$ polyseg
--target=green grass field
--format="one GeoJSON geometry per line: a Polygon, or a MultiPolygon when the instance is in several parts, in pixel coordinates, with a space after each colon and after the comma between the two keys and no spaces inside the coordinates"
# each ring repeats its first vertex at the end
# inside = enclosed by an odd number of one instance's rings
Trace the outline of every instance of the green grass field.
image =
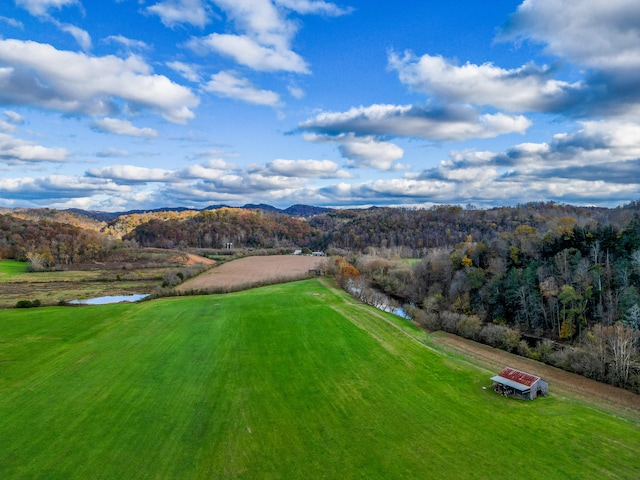
{"type": "Polygon", "coordinates": [[[28,272],[29,264],[25,262],[21,262],[13,260],[0,260],[0,282],[7,281],[19,275],[25,274],[28,272]]]}
{"type": "Polygon", "coordinates": [[[500,478],[640,479],[640,423],[555,394],[532,402],[506,399],[491,391],[487,373],[456,357],[431,349],[424,333],[402,320],[357,304],[343,293],[316,279],[225,295],[163,299],[139,304],[76,308],[59,307],[0,311],[0,478],[97,479],[273,478],[286,479],[500,478]]]}

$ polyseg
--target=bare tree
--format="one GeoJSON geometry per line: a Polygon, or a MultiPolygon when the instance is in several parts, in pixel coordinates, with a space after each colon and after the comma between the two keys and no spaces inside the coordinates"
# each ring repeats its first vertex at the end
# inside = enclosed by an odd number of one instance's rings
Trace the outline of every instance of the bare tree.
{"type": "Polygon", "coordinates": [[[612,372],[614,383],[623,387],[628,385],[629,380],[634,359],[638,353],[638,342],[640,339],[640,332],[617,321],[613,326],[604,328],[603,331],[611,359],[612,372]]]}

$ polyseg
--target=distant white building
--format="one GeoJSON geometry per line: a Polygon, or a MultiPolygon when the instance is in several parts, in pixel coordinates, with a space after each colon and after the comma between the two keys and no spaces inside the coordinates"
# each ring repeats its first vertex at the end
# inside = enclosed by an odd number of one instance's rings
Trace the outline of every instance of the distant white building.
{"type": "Polygon", "coordinates": [[[325,253],[320,251],[314,251],[313,253],[312,251],[312,256],[325,256],[325,253]]]}
{"type": "Polygon", "coordinates": [[[300,255],[302,254],[302,250],[298,249],[294,251],[293,254],[296,255],[300,255]]]}

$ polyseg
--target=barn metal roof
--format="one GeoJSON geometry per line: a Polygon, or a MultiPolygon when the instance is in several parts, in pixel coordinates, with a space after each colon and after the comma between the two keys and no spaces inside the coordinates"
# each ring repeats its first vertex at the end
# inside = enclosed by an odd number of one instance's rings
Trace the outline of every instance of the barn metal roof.
{"type": "Polygon", "coordinates": [[[501,371],[499,375],[492,377],[491,380],[507,385],[522,391],[530,389],[532,385],[541,378],[509,367],[506,367],[501,371]]]}
{"type": "Polygon", "coordinates": [[[516,382],[500,376],[495,376],[491,378],[491,380],[499,383],[513,388],[519,391],[526,391],[530,390],[531,387],[516,382]]]}

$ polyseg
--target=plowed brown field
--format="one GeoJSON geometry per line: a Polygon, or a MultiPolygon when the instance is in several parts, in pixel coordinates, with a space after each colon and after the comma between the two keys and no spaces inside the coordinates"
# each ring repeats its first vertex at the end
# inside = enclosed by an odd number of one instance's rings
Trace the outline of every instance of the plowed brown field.
{"type": "Polygon", "coordinates": [[[298,277],[313,269],[317,269],[323,261],[323,257],[295,255],[279,255],[275,256],[263,256],[247,257],[232,261],[210,270],[199,276],[185,282],[176,287],[176,291],[203,290],[221,287],[232,287],[244,284],[256,283],[273,279],[292,277],[298,277]]]}

